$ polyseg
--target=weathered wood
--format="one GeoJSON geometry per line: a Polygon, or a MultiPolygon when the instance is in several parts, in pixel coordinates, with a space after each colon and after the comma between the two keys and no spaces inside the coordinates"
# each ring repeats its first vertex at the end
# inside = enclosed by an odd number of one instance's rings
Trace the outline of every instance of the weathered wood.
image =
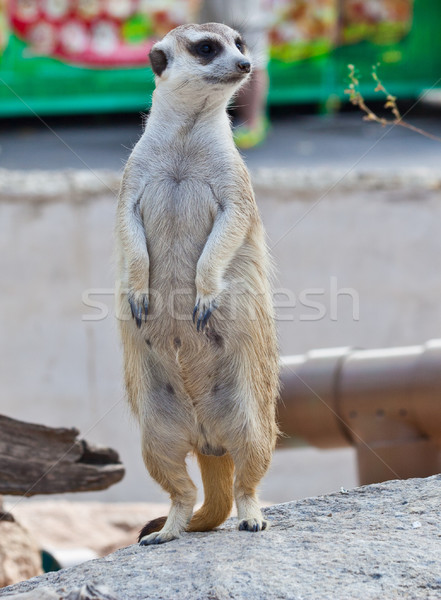
{"type": "Polygon", "coordinates": [[[37,494],[47,494],[82,491],[89,491],[105,489],[121,480],[125,471],[116,452],[110,448],[91,446],[84,440],[78,439],[79,431],[74,428],[53,428],[24,422],[0,415],[0,494],[6,494],[30,496],[37,494]]]}

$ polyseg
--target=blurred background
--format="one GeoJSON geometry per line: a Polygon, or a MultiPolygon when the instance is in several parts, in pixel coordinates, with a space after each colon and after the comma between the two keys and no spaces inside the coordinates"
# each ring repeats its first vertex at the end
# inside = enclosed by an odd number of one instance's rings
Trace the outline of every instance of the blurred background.
{"type": "MultiPolygon", "coordinates": [[[[318,349],[347,348],[345,356],[360,349],[379,350],[407,346],[413,349],[397,353],[408,357],[398,371],[389,363],[371,372],[371,381],[387,381],[366,395],[372,414],[358,426],[350,425],[335,403],[332,374],[323,385],[321,366],[310,370],[308,405],[314,395],[328,400],[346,432],[334,443],[319,432],[309,436],[297,424],[304,412],[291,412],[289,448],[277,450],[270,471],[262,483],[262,502],[282,502],[356,486],[359,481],[355,441],[371,446],[372,432],[383,427],[388,397],[383,390],[399,388],[415,356],[425,353],[424,343],[439,336],[441,316],[441,283],[435,262],[441,251],[440,218],[441,110],[441,4],[434,0],[270,0],[263,2],[258,25],[246,11],[237,26],[265,39],[256,71],[263,73],[259,89],[250,92],[258,102],[253,115],[240,98],[234,115],[238,143],[250,169],[276,270],[274,287],[281,355],[299,355],[289,364],[301,365],[301,356],[318,349]],[[350,103],[348,91],[365,101],[384,124],[363,120],[366,113],[350,103]],[[398,124],[392,111],[397,105],[406,122],[429,133],[431,138],[398,124]],[[348,65],[355,66],[355,81],[348,78],[348,65]],[[371,438],[363,438],[367,421],[371,438]]],[[[165,503],[169,499],[146,474],[141,458],[137,427],[125,405],[119,345],[113,310],[113,232],[118,184],[127,157],[140,135],[154,85],[147,54],[153,43],[173,27],[199,18],[202,3],[192,0],[0,0],[0,323],[0,414],[53,427],[76,426],[87,440],[116,449],[126,469],[124,480],[104,491],[63,495],[63,499],[100,502],[165,503]]],[[[14,509],[31,529],[55,511],[54,497],[45,508],[26,500],[14,509]]],[[[393,430],[413,428],[408,387],[394,404],[393,430]]],[[[137,505],[133,524],[119,514],[123,534],[145,519],[149,509],[137,505]]],[[[156,517],[165,511],[162,506],[151,509],[156,517]]],[[[408,449],[402,456],[405,463],[414,450],[408,449]]],[[[104,545],[96,543],[94,549],[102,554],[104,545]]],[[[436,457],[428,471],[440,464],[436,457]]],[[[191,476],[199,477],[191,462],[191,476]]]]}

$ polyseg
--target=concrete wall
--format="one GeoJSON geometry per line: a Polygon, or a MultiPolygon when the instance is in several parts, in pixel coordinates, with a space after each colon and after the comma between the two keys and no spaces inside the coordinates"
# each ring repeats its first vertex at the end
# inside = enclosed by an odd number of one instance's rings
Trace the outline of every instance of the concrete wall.
{"type": "MultiPolygon", "coordinates": [[[[77,426],[88,440],[116,447],[128,469],[123,483],[88,499],[159,501],[166,498],[146,475],[140,456],[137,428],[126,409],[121,379],[120,356],[113,313],[112,255],[115,196],[101,184],[90,194],[77,186],[74,190],[52,184],[60,175],[32,180],[32,176],[3,175],[0,184],[0,360],[0,413],[50,425],[77,426]],[[93,299],[108,307],[108,317],[92,320],[101,312],[83,303],[86,290],[96,290],[93,299]],[[51,185],[51,192],[44,193],[44,185],[51,185]]],[[[280,308],[278,324],[282,354],[302,353],[311,349],[346,345],[368,348],[415,344],[441,335],[441,282],[438,265],[441,248],[439,229],[441,210],[439,185],[431,179],[408,176],[379,180],[374,177],[349,179],[330,190],[332,182],[325,173],[256,175],[256,187],[259,205],[278,272],[275,288],[285,291],[275,297],[278,303],[291,303],[291,308],[280,308]],[[322,303],[312,309],[312,301],[322,303]]],[[[328,453],[304,448],[277,458],[264,486],[263,497],[274,502],[327,491],[355,483],[354,457],[349,449],[328,453]],[[305,479],[297,477],[301,469],[305,479]]]]}

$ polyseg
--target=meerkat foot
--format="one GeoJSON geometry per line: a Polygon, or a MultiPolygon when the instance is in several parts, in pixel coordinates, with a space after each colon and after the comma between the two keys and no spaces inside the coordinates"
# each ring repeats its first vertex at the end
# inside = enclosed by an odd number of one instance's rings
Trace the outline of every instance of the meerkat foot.
{"type": "Polygon", "coordinates": [[[149,303],[148,300],[148,294],[140,292],[129,292],[128,296],[128,300],[131,310],[132,316],[135,321],[138,328],[140,328],[143,321],[147,322],[148,308],[149,303]]]}
{"type": "Polygon", "coordinates": [[[169,531],[162,530],[158,532],[154,532],[143,537],[138,541],[141,546],[162,544],[166,542],[171,541],[180,537],[180,535],[169,531]]]}
{"type": "Polygon", "coordinates": [[[268,526],[268,521],[263,519],[251,518],[249,519],[244,519],[239,522],[238,529],[245,531],[256,532],[265,530],[268,526]]]}
{"type": "Polygon", "coordinates": [[[217,305],[214,299],[210,299],[198,298],[195,306],[193,312],[193,321],[197,326],[197,331],[204,331],[204,327],[205,328],[210,317],[213,312],[217,307],[217,305]]]}

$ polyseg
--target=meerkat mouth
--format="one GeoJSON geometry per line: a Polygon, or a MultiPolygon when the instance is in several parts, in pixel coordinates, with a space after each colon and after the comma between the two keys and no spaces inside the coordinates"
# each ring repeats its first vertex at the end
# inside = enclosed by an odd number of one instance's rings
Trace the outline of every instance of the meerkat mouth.
{"type": "Polygon", "coordinates": [[[218,84],[228,84],[237,83],[244,79],[249,73],[239,73],[223,76],[216,76],[212,75],[203,77],[205,78],[203,79],[209,83],[218,84]]]}

